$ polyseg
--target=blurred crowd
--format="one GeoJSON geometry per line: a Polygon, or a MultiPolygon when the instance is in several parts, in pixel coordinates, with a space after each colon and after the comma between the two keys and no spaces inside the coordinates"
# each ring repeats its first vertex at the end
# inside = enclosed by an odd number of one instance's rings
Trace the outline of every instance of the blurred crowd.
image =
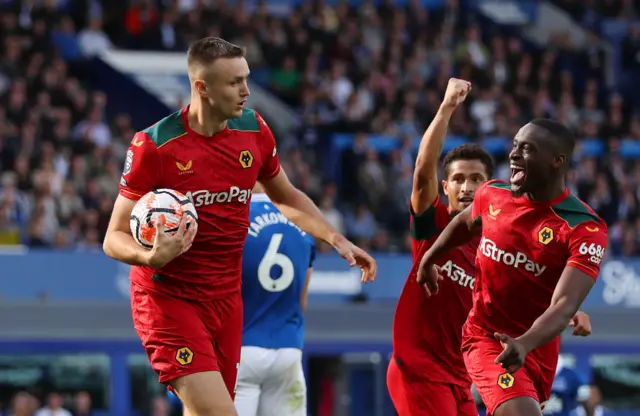
{"type": "MultiPolygon", "coordinates": [[[[247,58],[258,81],[299,113],[295,145],[284,150],[283,165],[295,184],[313,196],[335,226],[367,248],[384,251],[408,251],[407,204],[415,155],[411,139],[422,134],[439,104],[446,83],[451,75],[472,81],[473,93],[451,121],[450,133],[476,140],[491,136],[510,137],[532,117],[554,117],[567,124],[581,138],[603,138],[607,151],[597,158],[577,156],[568,180],[571,188],[609,222],[613,253],[639,255],[640,217],[639,197],[640,163],[621,157],[617,150],[621,138],[640,138],[640,117],[633,103],[606,73],[608,57],[594,22],[587,47],[577,49],[565,33],[555,33],[544,50],[536,49],[512,32],[505,33],[462,10],[457,0],[445,0],[443,9],[427,10],[410,0],[405,8],[384,0],[378,7],[368,0],[356,9],[341,1],[334,8],[311,0],[285,15],[270,12],[265,1],[250,11],[218,1],[112,1],[35,0],[1,2],[0,115],[0,243],[61,248],[99,249],[117,189],[125,152],[134,130],[127,114],[105,120],[106,93],[92,90],[83,77],[83,60],[112,47],[160,50],[183,50],[191,41],[206,35],[221,36],[247,48],[247,58]],[[340,178],[327,178],[325,168],[327,143],[334,132],[355,133],[353,145],[342,155],[340,178]],[[368,136],[376,134],[398,141],[397,149],[383,155],[370,146],[368,136]]],[[[636,1],[583,1],[557,0],[579,22],[600,17],[639,16],[636,1]]],[[[624,40],[628,52],[640,47],[640,37],[632,29],[624,40]]],[[[618,58],[627,60],[623,69],[633,71],[640,67],[637,56],[621,54],[618,58]]],[[[507,174],[504,152],[497,155],[499,178],[507,174]]]]}
{"type": "MultiPolygon", "coordinates": [[[[0,409],[0,416],[94,416],[95,414],[92,408],[92,402],[91,397],[86,391],[80,391],[72,395],[64,395],[56,391],[49,392],[41,403],[37,396],[29,392],[23,391],[15,394],[6,408],[6,413],[0,409]]],[[[150,416],[172,416],[174,413],[168,400],[165,396],[157,396],[152,398],[148,409],[142,414],[150,416]]]]}

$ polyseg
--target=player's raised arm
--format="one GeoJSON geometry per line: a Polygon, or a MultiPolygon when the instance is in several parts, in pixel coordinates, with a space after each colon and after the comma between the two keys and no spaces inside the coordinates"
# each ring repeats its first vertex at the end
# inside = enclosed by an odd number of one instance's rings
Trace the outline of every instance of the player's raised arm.
{"type": "Polygon", "coordinates": [[[605,253],[608,240],[606,226],[595,222],[578,225],[571,233],[569,245],[569,258],[557,284],[555,288],[549,308],[537,319],[526,333],[514,340],[503,334],[496,334],[496,338],[500,340],[505,347],[505,351],[496,359],[496,363],[502,363],[503,367],[509,371],[515,371],[524,363],[524,359],[527,353],[549,342],[562,333],[575,315],[594,284],[599,273],[600,265],[605,253]]]}
{"type": "Polygon", "coordinates": [[[435,201],[438,195],[437,167],[442,151],[450,119],[456,107],[464,101],[471,89],[471,83],[460,79],[450,78],[444,98],[438,111],[423,136],[420,143],[415,166],[411,199],[411,207],[415,215],[420,215],[435,201]]]}

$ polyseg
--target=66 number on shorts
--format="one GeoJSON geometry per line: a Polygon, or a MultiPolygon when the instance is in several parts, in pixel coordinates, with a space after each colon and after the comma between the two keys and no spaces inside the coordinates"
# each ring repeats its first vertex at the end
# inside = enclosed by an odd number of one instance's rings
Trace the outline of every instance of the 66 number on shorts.
{"type": "Polygon", "coordinates": [[[284,254],[278,251],[280,247],[283,238],[283,234],[274,234],[271,238],[267,249],[262,259],[259,264],[257,273],[259,282],[264,289],[270,292],[278,292],[286,290],[293,282],[295,275],[294,266],[292,260],[284,254]],[[281,270],[280,276],[275,279],[271,277],[272,269],[277,265],[281,270]]]}

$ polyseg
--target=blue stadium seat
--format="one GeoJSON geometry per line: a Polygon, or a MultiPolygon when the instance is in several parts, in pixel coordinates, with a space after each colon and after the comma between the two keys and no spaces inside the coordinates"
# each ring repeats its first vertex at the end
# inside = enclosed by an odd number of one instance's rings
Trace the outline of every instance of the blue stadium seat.
{"type": "Polygon", "coordinates": [[[615,44],[620,42],[625,36],[627,32],[628,25],[626,21],[621,20],[617,19],[607,19],[602,22],[601,28],[603,37],[609,40],[615,44]]]}
{"type": "Polygon", "coordinates": [[[510,148],[510,139],[506,137],[487,137],[482,141],[482,145],[484,149],[495,156],[501,156],[506,155],[510,148]]]}
{"type": "Polygon", "coordinates": [[[621,142],[620,151],[623,158],[630,159],[640,159],[640,141],[636,139],[626,139],[621,142]]]}
{"type": "Polygon", "coordinates": [[[447,136],[447,137],[444,144],[443,151],[444,153],[448,152],[454,148],[459,146],[468,142],[468,138],[461,136],[447,136]]]}
{"type": "Polygon", "coordinates": [[[583,139],[579,141],[580,145],[581,156],[595,157],[603,155],[605,151],[605,143],[600,139],[583,139]]]}

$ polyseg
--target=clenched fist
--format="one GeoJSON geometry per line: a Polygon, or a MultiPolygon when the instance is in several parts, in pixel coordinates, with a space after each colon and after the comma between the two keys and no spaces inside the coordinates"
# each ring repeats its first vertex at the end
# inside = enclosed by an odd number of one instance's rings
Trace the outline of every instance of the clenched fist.
{"type": "Polygon", "coordinates": [[[456,107],[464,101],[471,90],[471,83],[467,81],[460,79],[454,78],[450,78],[446,89],[442,105],[452,108],[456,107]]]}

